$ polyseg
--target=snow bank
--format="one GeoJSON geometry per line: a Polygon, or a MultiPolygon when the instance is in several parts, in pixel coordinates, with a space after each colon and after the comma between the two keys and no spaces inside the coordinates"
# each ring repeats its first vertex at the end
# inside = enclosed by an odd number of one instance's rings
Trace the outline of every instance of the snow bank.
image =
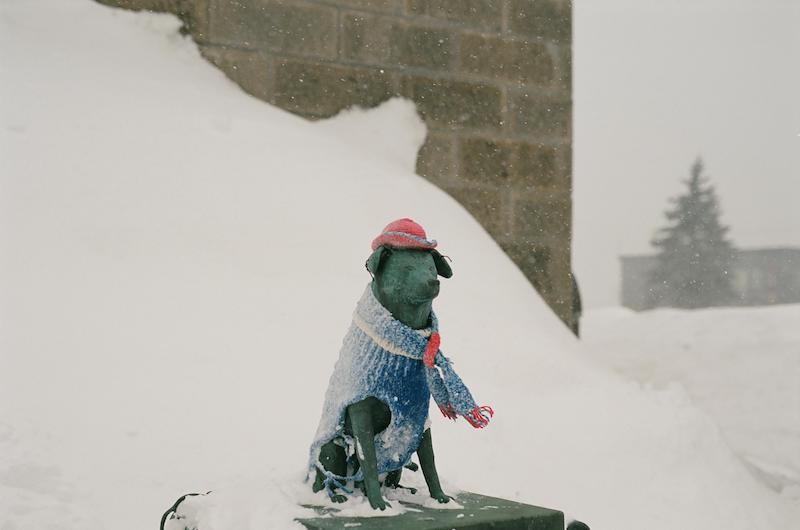
{"type": "Polygon", "coordinates": [[[490,428],[479,431],[433,417],[440,476],[461,488],[562,509],[602,529],[714,527],[745,529],[783,526],[797,510],[752,478],[724,443],[712,422],[678,389],[648,391],[581,360],[578,345],[480,226],[452,199],[413,173],[414,158],[425,132],[409,101],[392,101],[370,112],[354,110],[326,123],[312,124],[248,97],[200,57],[192,43],[178,36],[174,18],[117,11],[83,0],[6,0],[0,7],[0,146],[4,168],[0,176],[0,408],[0,520],[6,528],[151,528],[174,499],[185,492],[215,490],[213,504],[201,505],[203,529],[288,528],[307,489],[299,483],[330,371],[356,301],[369,277],[363,267],[372,237],[388,221],[405,215],[418,219],[453,260],[454,278],[445,282],[437,304],[445,349],[479,401],[492,404],[497,412],[490,428]]]}
{"type": "Polygon", "coordinates": [[[719,424],[726,441],[757,476],[773,489],[800,499],[800,327],[800,304],[770,307],[714,309],[687,311],[665,309],[640,313],[617,308],[591,311],[584,320],[584,340],[591,351],[590,358],[644,384],[660,388],[679,383],[697,404],[719,424]]]}

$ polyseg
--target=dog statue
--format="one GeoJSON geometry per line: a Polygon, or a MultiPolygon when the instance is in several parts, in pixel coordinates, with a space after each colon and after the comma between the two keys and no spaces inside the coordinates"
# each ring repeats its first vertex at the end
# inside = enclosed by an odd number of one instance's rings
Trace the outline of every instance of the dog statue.
{"type": "Polygon", "coordinates": [[[439,277],[451,278],[452,270],[445,258],[436,250],[437,242],[428,238],[423,228],[410,219],[400,219],[389,224],[372,243],[372,252],[365,265],[373,278],[357,306],[326,393],[322,416],[310,453],[309,475],[315,474],[312,490],[316,492],[326,489],[333,502],[347,501],[348,482],[352,481],[364,491],[372,508],[383,510],[388,506],[381,493],[381,486],[398,488],[403,467],[415,468],[410,456],[416,451],[431,496],[441,503],[449,503],[450,497],[442,490],[436,469],[428,415],[429,403],[432,395],[444,417],[455,420],[460,414],[475,428],[485,427],[493,415],[491,407],[476,405],[470,393],[439,348],[441,339],[431,301],[439,294],[439,277]]]}

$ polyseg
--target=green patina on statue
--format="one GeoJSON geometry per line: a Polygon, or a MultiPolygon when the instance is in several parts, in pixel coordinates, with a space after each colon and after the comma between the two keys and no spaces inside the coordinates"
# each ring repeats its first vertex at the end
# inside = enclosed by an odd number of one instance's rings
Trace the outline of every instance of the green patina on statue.
{"type": "MultiPolygon", "coordinates": [[[[388,506],[381,493],[381,487],[399,487],[403,466],[417,468],[402,457],[383,465],[375,447],[393,446],[393,440],[379,438],[393,423],[393,413],[409,420],[413,430],[415,417],[424,421],[417,438],[411,437],[423,474],[431,496],[441,503],[448,503],[450,498],[442,489],[436,469],[431,433],[426,418],[431,393],[445,416],[454,419],[461,414],[475,427],[484,427],[493,413],[489,407],[477,407],[447,360],[438,349],[440,339],[431,301],[439,294],[439,276],[447,278],[453,276],[449,264],[435,248],[437,242],[427,239],[423,228],[409,219],[402,219],[388,225],[372,245],[374,250],[365,264],[373,279],[358,308],[338,364],[347,363],[348,375],[362,364],[374,362],[383,355],[387,360],[376,365],[403,363],[403,376],[383,385],[373,385],[373,392],[351,393],[360,398],[355,401],[342,400],[346,406],[326,408],[322,414],[342,414],[337,432],[333,426],[326,431],[323,425],[334,425],[323,417],[319,432],[337,433],[331,440],[324,435],[316,456],[316,446],[312,446],[312,461],[315,469],[314,492],[327,488],[334,503],[347,500],[345,480],[352,479],[363,489],[372,508],[383,510],[388,506]],[[420,382],[419,392],[407,398],[420,400],[419,408],[409,411],[394,405],[404,390],[420,382]],[[419,333],[419,350],[404,345],[409,336],[401,335],[399,340],[393,340],[393,327],[402,328],[413,335],[419,333]],[[349,344],[355,344],[357,362],[344,357],[349,344]],[[378,328],[383,325],[391,329],[384,333],[378,328]],[[379,314],[369,323],[371,311],[379,314]],[[347,440],[357,449],[349,451],[347,440]],[[383,472],[385,476],[382,485],[378,477],[383,472]]],[[[335,371],[326,401],[337,394],[336,386],[353,384],[348,377],[338,378],[335,371]]],[[[364,377],[382,377],[369,372],[364,377]]],[[[401,424],[396,432],[403,433],[401,424]]]]}

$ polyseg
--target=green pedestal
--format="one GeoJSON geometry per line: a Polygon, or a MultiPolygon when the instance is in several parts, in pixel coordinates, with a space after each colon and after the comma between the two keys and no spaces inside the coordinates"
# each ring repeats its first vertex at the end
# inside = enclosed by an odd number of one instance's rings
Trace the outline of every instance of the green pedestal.
{"type": "Polygon", "coordinates": [[[465,492],[455,497],[464,509],[435,509],[409,504],[403,504],[413,510],[397,516],[387,517],[323,517],[297,520],[310,530],[440,530],[564,530],[564,517],[562,512],[519,503],[502,499],[465,492]]]}

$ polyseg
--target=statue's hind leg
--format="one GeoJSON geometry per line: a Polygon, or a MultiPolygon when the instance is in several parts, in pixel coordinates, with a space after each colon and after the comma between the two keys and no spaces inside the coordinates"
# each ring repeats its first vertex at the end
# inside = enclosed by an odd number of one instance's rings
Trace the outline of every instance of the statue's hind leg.
{"type": "Polygon", "coordinates": [[[357,448],[356,452],[363,478],[363,485],[370,504],[374,509],[385,510],[388,505],[382,496],[378,477],[376,452],[374,439],[376,434],[380,433],[388,427],[391,421],[391,412],[388,406],[377,398],[371,396],[348,406],[344,432],[352,434],[356,441],[357,448]]]}
{"type": "MultiPolygon", "coordinates": [[[[345,448],[331,440],[320,448],[319,461],[322,465],[324,469],[338,476],[346,476],[347,472],[347,460],[345,448]]],[[[311,488],[315,492],[325,489],[326,476],[321,470],[317,469],[315,480],[311,488]]],[[[334,493],[337,488],[333,484],[331,487],[331,500],[338,503],[345,502],[348,498],[344,495],[334,493]]]]}
{"type": "Polygon", "coordinates": [[[387,487],[396,488],[400,486],[400,482],[402,471],[402,469],[398,469],[387,473],[383,484],[387,487]]]}

